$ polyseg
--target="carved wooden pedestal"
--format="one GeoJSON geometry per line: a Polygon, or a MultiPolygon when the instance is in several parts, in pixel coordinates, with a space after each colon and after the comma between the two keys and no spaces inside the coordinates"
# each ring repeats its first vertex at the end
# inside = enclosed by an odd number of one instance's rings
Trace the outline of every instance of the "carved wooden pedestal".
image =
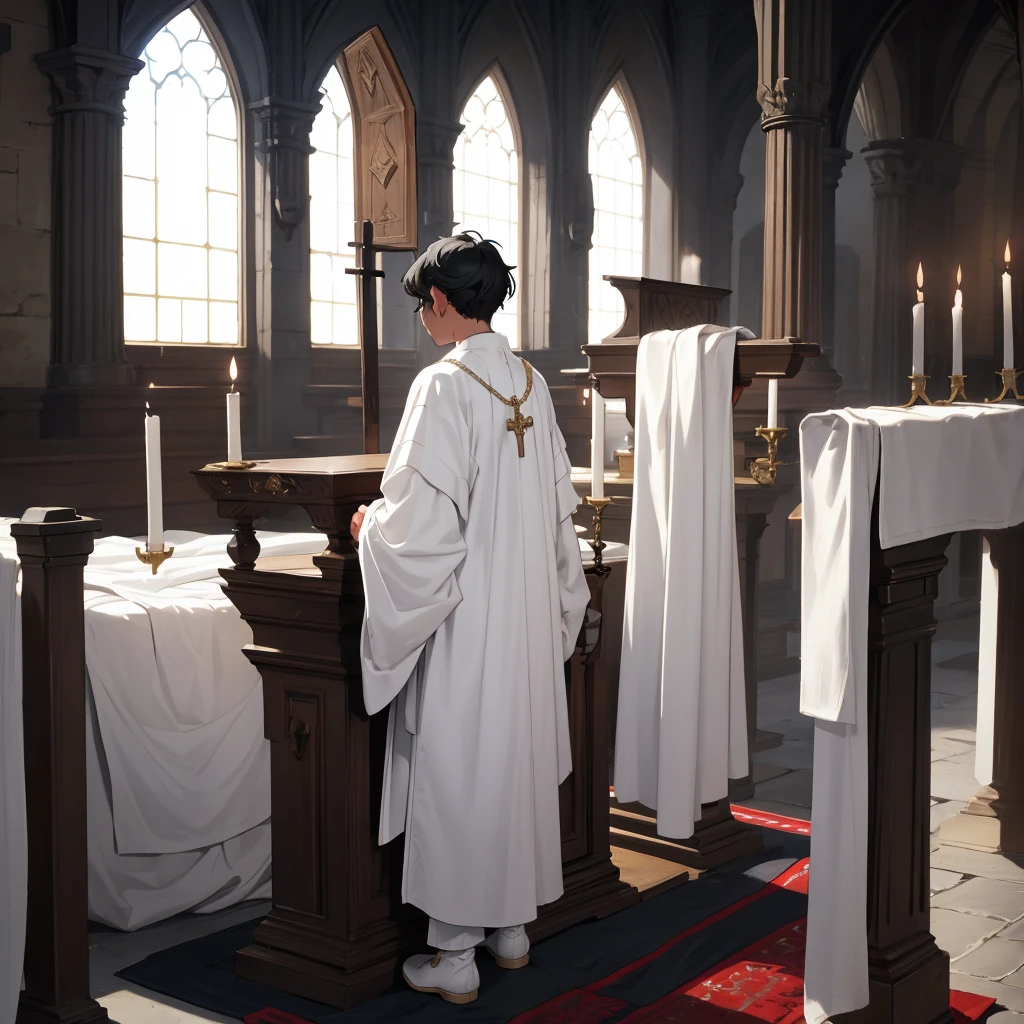
{"type": "Polygon", "coordinates": [[[873,535],[869,616],[869,805],[867,929],[871,1002],[865,1009],[833,1018],[833,1024],[952,1024],[949,1002],[949,956],[936,946],[929,923],[929,867],[931,638],[935,630],[934,606],[948,535],[884,551],[878,547],[877,507],[873,535]]]}
{"type": "Polygon", "coordinates": [[[986,534],[985,540],[989,550],[989,563],[983,583],[981,646],[979,673],[979,747],[990,716],[992,752],[991,784],[981,787],[964,810],[939,826],[942,843],[988,852],[1024,854],[1024,682],[1024,525],[1012,529],[986,534]]]}
{"type": "Polygon", "coordinates": [[[94,534],[103,526],[98,520],[76,516],[74,509],[31,509],[10,530],[17,543],[22,576],[23,696],[28,854],[28,902],[24,968],[25,980],[16,1018],[18,1024],[90,1024],[108,1020],[107,1010],[90,997],[89,980],[87,835],[85,759],[86,728],[83,569],[93,549],[94,534]]]}
{"type": "MultiPolygon", "coordinates": [[[[254,944],[238,952],[235,971],[244,977],[345,1009],[387,989],[397,978],[404,955],[425,949],[426,917],[401,901],[402,838],[380,848],[377,839],[388,714],[367,717],[362,701],[359,646],[364,599],[357,557],[348,538],[349,520],[358,506],[377,497],[386,455],[257,463],[251,471],[207,467],[196,474],[203,488],[216,499],[219,514],[236,522],[230,553],[236,567],[223,571],[227,594],[253,629],[253,643],[244,650],[263,677],[266,736],[271,743],[273,910],[256,930],[254,944]],[[257,565],[259,550],[252,524],[274,504],[301,505],[328,538],[328,549],[309,566],[257,565]]],[[[640,900],[636,890],[622,882],[610,859],[607,822],[606,702],[601,661],[576,654],[566,670],[574,770],[561,790],[565,895],[542,912],[530,933],[538,939],[586,919],[606,915],[640,900]]],[[[591,591],[598,603],[603,580],[590,576],[591,591]]]]}

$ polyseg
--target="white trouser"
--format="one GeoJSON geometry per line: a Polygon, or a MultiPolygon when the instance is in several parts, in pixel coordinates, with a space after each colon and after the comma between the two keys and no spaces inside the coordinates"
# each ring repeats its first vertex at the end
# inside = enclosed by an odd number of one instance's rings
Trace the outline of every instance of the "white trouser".
{"type": "Polygon", "coordinates": [[[485,928],[457,926],[438,921],[431,917],[429,923],[427,941],[428,946],[439,950],[462,951],[474,948],[482,943],[485,938],[485,928]]]}

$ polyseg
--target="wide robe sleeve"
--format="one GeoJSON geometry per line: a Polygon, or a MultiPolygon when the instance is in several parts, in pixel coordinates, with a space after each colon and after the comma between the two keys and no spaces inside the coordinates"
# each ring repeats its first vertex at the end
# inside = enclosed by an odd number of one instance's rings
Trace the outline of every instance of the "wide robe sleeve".
{"type": "Polygon", "coordinates": [[[396,471],[382,486],[384,496],[369,507],[360,536],[359,551],[366,605],[361,641],[363,697],[368,714],[373,714],[392,702],[410,678],[424,645],[463,598],[455,574],[467,553],[457,511],[448,495],[431,485],[418,471],[407,466],[396,471]]]}

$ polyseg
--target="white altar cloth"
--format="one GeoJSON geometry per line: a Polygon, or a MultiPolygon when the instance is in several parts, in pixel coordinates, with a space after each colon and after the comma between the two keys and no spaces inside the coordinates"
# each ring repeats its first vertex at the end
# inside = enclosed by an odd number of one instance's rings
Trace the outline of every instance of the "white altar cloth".
{"type": "Polygon", "coordinates": [[[815,718],[812,806],[812,838],[804,1012],[808,1024],[821,1024],[830,1016],[859,1009],[869,1002],[866,931],[868,767],[867,730],[867,650],[871,513],[878,480],[880,545],[888,548],[963,530],[1007,528],[1024,521],[1024,407],[962,405],[935,408],[842,410],[806,416],[800,430],[802,493],[802,619],[801,712],[815,718]]]}
{"type": "Polygon", "coordinates": [[[680,839],[691,836],[705,804],[728,796],[728,779],[746,776],[748,759],[736,525],[731,402],[735,345],[738,330],[703,325],[683,331],[660,331],[644,336],[637,351],[634,483],[620,668],[614,778],[617,799],[657,809],[657,834],[680,839]]]}
{"type": "MultiPolygon", "coordinates": [[[[229,537],[170,532],[165,538],[176,550],[156,576],[135,557],[136,540],[100,537],[84,573],[88,720],[87,743],[90,918],[128,931],[186,910],[208,911],[269,894],[270,860],[269,748],[263,737],[262,692],[258,674],[239,649],[252,635],[220,588],[218,568],[230,564],[225,550],[229,537]]],[[[306,554],[323,550],[325,537],[313,534],[258,534],[264,555],[306,554]]],[[[17,558],[7,523],[0,523],[0,555],[17,558]]],[[[0,637],[0,652],[18,635],[9,623],[0,637]]],[[[0,594],[0,631],[5,627],[0,594]]],[[[0,699],[14,690],[6,684],[0,699]]]]}

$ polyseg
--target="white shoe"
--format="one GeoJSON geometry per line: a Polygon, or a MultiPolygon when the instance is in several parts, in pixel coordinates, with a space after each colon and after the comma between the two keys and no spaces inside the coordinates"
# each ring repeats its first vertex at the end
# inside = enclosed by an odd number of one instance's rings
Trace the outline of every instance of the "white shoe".
{"type": "Polygon", "coordinates": [[[494,958],[499,967],[507,969],[516,969],[524,967],[529,963],[529,954],[530,944],[524,925],[496,929],[482,944],[494,958]]]}
{"type": "Polygon", "coordinates": [[[457,1004],[466,1004],[478,999],[479,975],[475,962],[475,949],[462,951],[439,950],[435,955],[416,955],[406,961],[403,968],[403,978],[411,988],[419,992],[439,994],[444,1000],[457,1004]]]}

